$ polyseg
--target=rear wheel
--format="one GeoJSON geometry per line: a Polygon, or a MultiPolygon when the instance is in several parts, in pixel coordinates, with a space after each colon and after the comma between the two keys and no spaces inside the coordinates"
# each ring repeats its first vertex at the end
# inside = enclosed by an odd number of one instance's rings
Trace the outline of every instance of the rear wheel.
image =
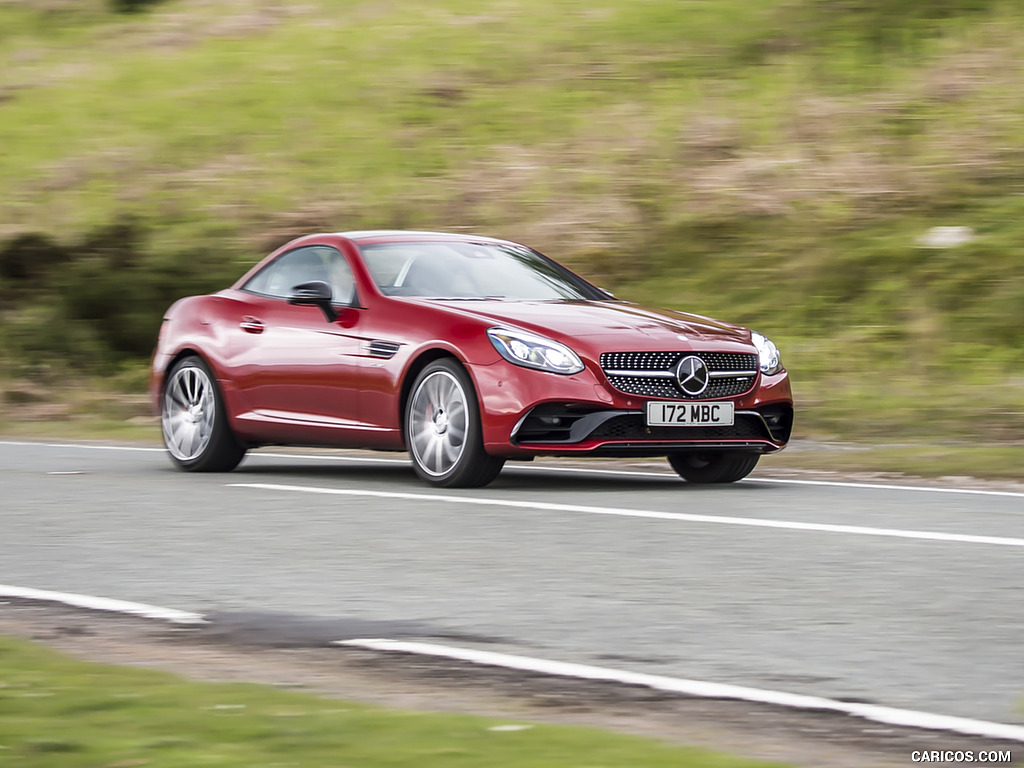
{"type": "Polygon", "coordinates": [[[412,388],[406,409],[405,436],[416,473],[432,485],[448,487],[480,487],[489,484],[500,472],[505,460],[489,456],[483,448],[479,408],[471,379],[463,367],[454,359],[446,358],[430,363],[418,376],[412,388]]]}
{"type": "Polygon", "coordinates": [[[673,469],[687,482],[696,484],[725,483],[735,482],[747,476],[755,468],[761,454],[726,452],[692,452],[668,455],[668,460],[673,469]]]}
{"type": "Polygon", "coordinates": [[[206,363],[197,356],[189,356],[177,362],[167,374],[161,406],[161,422],[164,442],[173,461],[183,470],[203,472],[223,472],[233,470],[246,454],[246,448],[238,442],[228,426],[223,401],[212,374],[206,363]]]}

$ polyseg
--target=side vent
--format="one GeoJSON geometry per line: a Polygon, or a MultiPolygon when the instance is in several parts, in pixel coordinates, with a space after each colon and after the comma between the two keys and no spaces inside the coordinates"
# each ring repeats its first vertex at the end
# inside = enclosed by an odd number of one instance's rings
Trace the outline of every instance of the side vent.
{"type": "Polygon", "coordinates": [[[380,340],[369,341],[368,348],[369,355],[376,358],[389,359],[396,354],[400,347],[400,343],[380,340]]]}

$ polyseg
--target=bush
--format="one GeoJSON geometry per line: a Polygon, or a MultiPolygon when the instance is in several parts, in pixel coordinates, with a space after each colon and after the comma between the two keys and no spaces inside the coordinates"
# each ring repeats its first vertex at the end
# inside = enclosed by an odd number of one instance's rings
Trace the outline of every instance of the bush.
{"type": "Polygon", "coordinates": [[[164,311],[178,297],[220,289],[232,281],[237,270],[224,250],[196,250],[186,253],[156,254],[148,247],[146,226],[134,218],[127,218],[88,233],[78,241],[63,246],[41,234],[20,235],[0,249],[0,269],[6,278],[4,294],[13,308],[0,342],[12,358],[37,365],[47,360],[68,362],[77,368],[103,372],[125,360],[144,359],[151,353],[164,311]]]}
{"type": "Polygon", "coordinates": [[[47,235],[36,233],[27,233],[15,237],[0,249],[0,273],[5,285],[17,283],[37,283],[44,278],[52,267],[67,260],[68,256],[67,250],[47,235]]]}
{"type": "Polygon", "coordinates": [[[145,11],[148,7],[162,1],[160,0],[110,0],[110,5],[113,11],[117,13],[139,13],[145,11]]]}

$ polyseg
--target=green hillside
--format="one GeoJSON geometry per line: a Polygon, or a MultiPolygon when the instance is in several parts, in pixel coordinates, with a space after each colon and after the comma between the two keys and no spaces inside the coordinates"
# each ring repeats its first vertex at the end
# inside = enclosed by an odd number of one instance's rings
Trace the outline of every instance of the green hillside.
{"type": "Polygon", "coordinates": [[[1023,439],[1024,417],[1024,6],[1017,0],[516,0],[166,0],[123,12],[129,0],[0,0],[0,343],[8,379],[61,377],[64,363],[97,376],[148,354],[165,303],[184,293],[218,287],[289,236],[315,230],[394,226],[480,232],[524,241],[570,264],[620,296],[748,323],[779,341],[801,403],[800,432],[844,437],[1023,439]],[[934,227],[970,227],[970,241],[954,247],[927,247],[921,238],[934,227]]]}

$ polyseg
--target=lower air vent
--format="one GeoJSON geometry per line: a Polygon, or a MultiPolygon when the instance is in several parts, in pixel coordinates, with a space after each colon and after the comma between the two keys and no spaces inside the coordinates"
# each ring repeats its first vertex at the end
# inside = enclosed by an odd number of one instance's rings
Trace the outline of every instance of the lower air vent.
{"type": "Polygon", "coordinates": [[[512,439],[517,443],[561,443],[572,442],[572,427],[585,416],[592,412],[591,408],[572,404],[548,403],[536,407],[523,419],[514,434],[512,439]]]}

